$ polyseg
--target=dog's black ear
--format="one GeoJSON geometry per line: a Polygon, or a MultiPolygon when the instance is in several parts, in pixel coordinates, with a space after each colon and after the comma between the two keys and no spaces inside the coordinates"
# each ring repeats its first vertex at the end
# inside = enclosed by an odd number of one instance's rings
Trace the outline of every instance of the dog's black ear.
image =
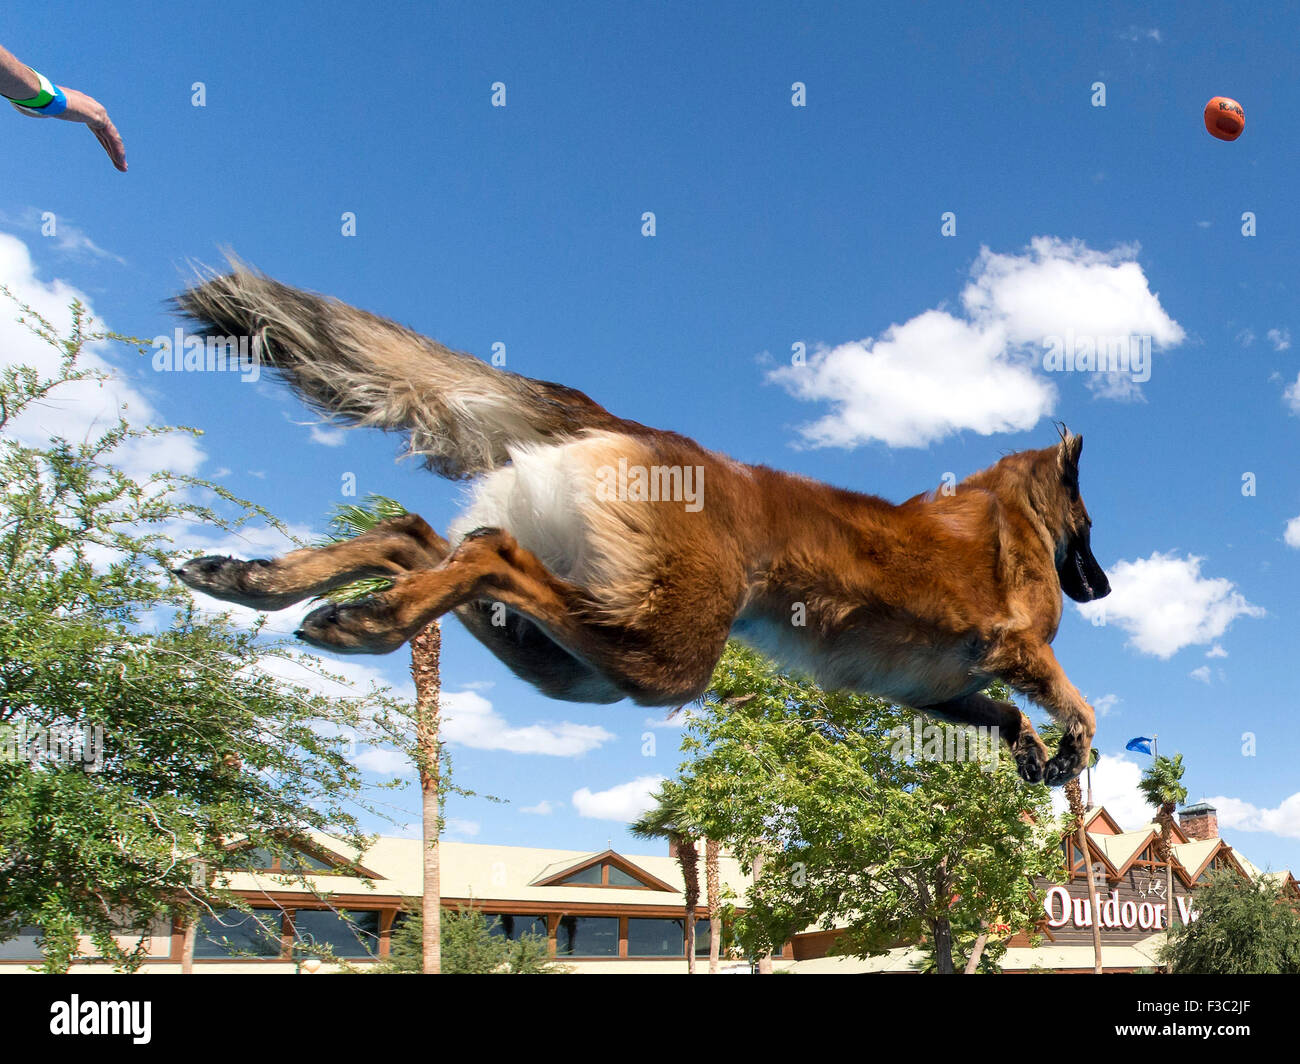
{"type": "Polygon", "coordinates": [[[1069,433],[1068,429],[1061,426],[1061,442],[1058,449],[1058,463],[1063,477],[1067,483],[1078,484],[1078,466],[1083,444],[1083,436],[1069,433]]]}

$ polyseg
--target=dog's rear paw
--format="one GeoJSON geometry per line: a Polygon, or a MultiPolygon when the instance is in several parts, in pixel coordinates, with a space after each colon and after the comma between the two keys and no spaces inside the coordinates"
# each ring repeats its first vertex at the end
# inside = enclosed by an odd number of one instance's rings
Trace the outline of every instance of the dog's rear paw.
{"type": "Polygon", "coordinates": [[[388,607],[376,596],[354,604],[326,604],[309,613],[303,620],[295,635],[314,647],[339,653],[383,654],[398,649],[408,638],[390,622],[388,607]]]}
{"type": "Polygon", "coordinates": [[[1016,746],[1013,751],[1019,775],[1028,783],[1039,783],[1043,781],[1045,772],[1046,754],[1041,742],[1026,741],[1022,740],[1016,746]]]}
{"type": "Polygon", "coordinates": [[[1043,781],[1048,755],[1047,749],[1037,734],[1027,716],[1020,714],[1020,730],[1015,742],[1011,744],[1011,750],[1016,762],[1018,773],[1027,783],[1038,783],[1043,781]]]}
{"type": "Polygon", "coordinates": [[[274,563],[265,559],[244,561],[225,556],[209,556],[192,559],[171,572],[190,588],[222,600],[264,611],[278,610],[296,601],[297,597],[291,593],[278,593],[266,587],[274,563]]]}

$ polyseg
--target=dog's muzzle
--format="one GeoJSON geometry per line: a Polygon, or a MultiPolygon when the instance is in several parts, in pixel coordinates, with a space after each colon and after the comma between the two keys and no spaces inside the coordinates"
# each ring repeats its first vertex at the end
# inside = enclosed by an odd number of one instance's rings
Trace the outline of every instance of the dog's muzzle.
{"type": "Polygon", "coordinates": [[[1105,573],[1093,555],[1089,543],[1089,538],[1086,533],[1071,541],[1058,568],[1058,574],[1063,592],[1076,602],[1087,602],[1102,598],[1109,594],[1111,589],[1105,573]]]}

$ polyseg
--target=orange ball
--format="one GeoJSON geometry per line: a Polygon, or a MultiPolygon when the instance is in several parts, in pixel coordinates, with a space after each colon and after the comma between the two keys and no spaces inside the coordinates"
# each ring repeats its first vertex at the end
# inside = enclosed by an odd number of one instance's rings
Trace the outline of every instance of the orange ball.
{"type": "Polygon", "coordinates": [[[1216,96],[1207,103],[1204,110],[1204,120],[1207,130],[1212,136],[1225,141],[1234,141],[1242,134],[1245,124],[1244,111],[1239,103],[1231,98],[1216,96]]]}

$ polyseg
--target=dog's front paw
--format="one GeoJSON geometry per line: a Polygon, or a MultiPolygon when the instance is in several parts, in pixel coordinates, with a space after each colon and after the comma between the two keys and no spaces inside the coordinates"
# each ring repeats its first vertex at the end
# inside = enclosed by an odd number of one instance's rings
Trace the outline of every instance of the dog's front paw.
{"type": "Polygon", "coordinates": [[[314,647],[341,653],[383,654],[397,649],[407,641],[407,636],[392,623],[389,608],[379,599],[373,597],[354,604],[326,604],[307,614],[295,635],[314,647]]]}
{"type": "Polygon", "coordinates": [[[203,556],[190,560],[171,572],[190,588],[219,599],[259,610],[270,611],[281,609],[297,599],[293,594],[277,593],[268,586],[274,562],[264,559],[244,561],[225,556],[203,556]]]}
{"type": "Polygon", "coordinates": [[[1089,745],[1081,736],[1069,730],[1062,738],[1056,754],[1047,762],[1044,779],[1049,787],[1063,785],[1078,776],[1085,767],[1089,745]]]}

